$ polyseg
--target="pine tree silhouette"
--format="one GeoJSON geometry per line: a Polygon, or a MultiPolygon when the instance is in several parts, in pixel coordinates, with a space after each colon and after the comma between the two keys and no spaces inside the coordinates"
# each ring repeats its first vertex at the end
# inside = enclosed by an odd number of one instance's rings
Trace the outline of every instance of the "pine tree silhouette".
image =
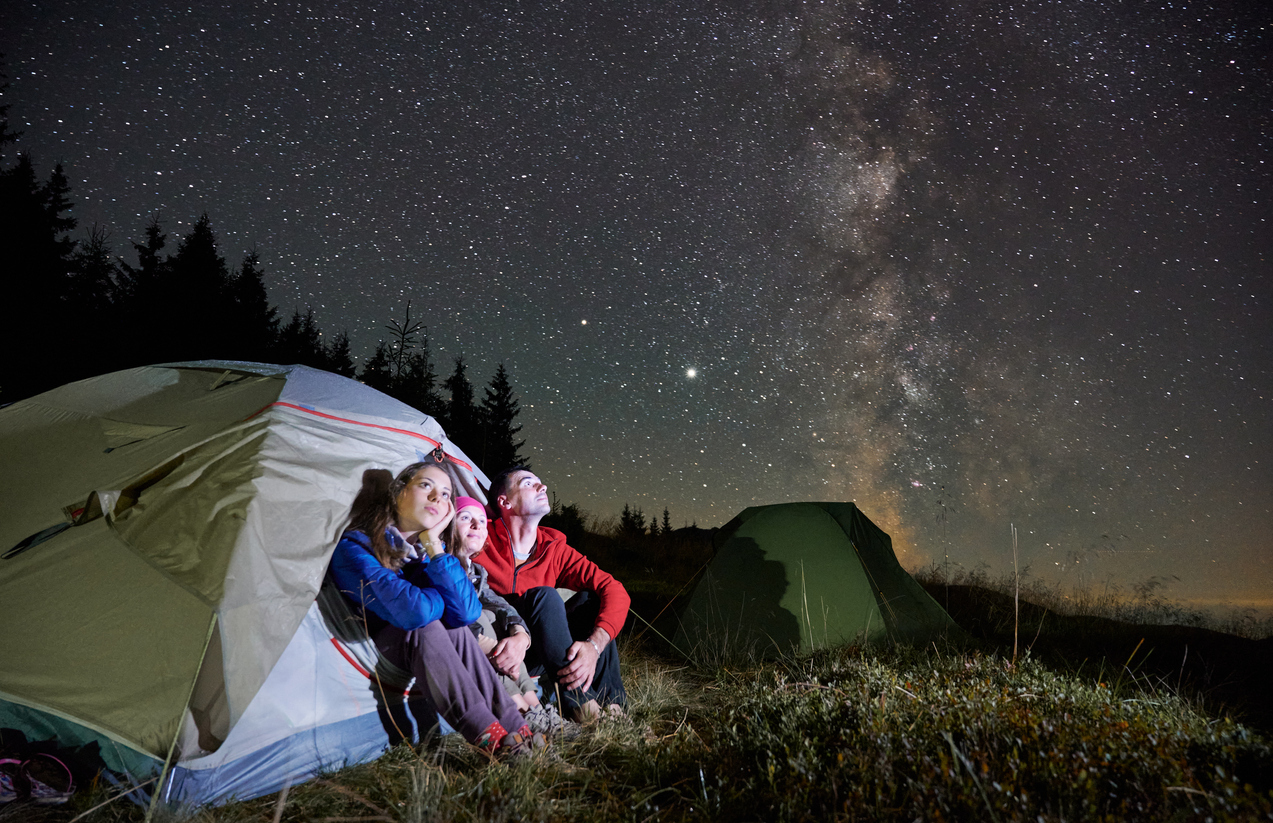
{"type": "Polygon", "coordinates": [[[69,187],[60,163],[45,184],[39,183],[30,155],[23,153],[13,167],[0,170],[0,245],[6,255],[4,284],[10,294],[23,297],[21,309],[12,313],[0,327],[0,345],[7,354],[0,362],[0,399],[9,401],[19,399],[79,377],[91,367],[74,358],[79,343],[74,335],[47,333],[53,324],[69,322],[64,295],[69,289],[76,243],[67,236],[77,223],[70,215],[69,187]]]}
{"type": "Polygon", "coordinates": [[[297,308],[288,323],[279,333],[274,357],[280,364],[302,364],[317,368],[326,368],[326,355],[321,338],[321,333],[315,320],[312,308],[307,310],[306,314],[302,315],[297,308]]]}
{"type": "Polygon", "coordinates": [[[383,340],[378,342],[375,352],[364,364],[357,378],[370,387],[389,394],[393,387],[393,376],[389,352],[389,345],[383,340]]]}
{"type": "Polygon", "coordinates": [[[225,356],[231,359],[254,361],[269,360],[276,346],[279,333],[278,310],[269,304],[264,281],[264,274],[258,253],[254,248],[245,255],[238,270],[231,278],[229,285],[229,297],[233,307],[233,323],[239,333],[231,340],[225,356]]]}
{"type": "Polygon", "coordinates": [[[516,436],[522,429],[522,425],[514,425],[514,421],[520,412],[519,401],[513,393],[506,369],[501,362],[486,392],[481,407],[481,417],[484,433],[482,448],[478,461],[486,474],[492,477],[505,469],[515,465],[521,465],[529,468],[529,461],[518,452],[526,441],[515,441],[516,436]]]}
{"type": "Polygon", "coordinates": [[[326,370],[351,378],[355,376],[355,368],[353,363],[348,334],[347,330],[342,330],[330,343],[324,345],[326,365],[326,370]]]}
{"type": "Polygon", "coordinates": [[[159,360],[228,359],[237,333],[229,270],[219,251],[217,239],[206,212],[195,223],[190,232],[179,241],[176,254],[170,258],[159,281],[156,294],[161,303],[150,306],[151,312],[145,319],[149,325],[148,336],[155,343],[159,360]]]}
{"type": "Polygon", "coordinates": [[[428,349],[427,336],[418,343],[413,343],[413,350],[407,355],[403,371],[395,382],[394,396],[430,416],[439,417],[444,411],[444,404],[436,389],[436,375],[428,349]]]}
{"type": "Polygon", "coordinates": [[[442,388],[450,394],[442,423],[450,439],[458,444],[468,453],[476,450],[481,444],[483,433],[479,410],[476,406],[473,387],[466,374],[466,367],[463,355],[455,357],[455,371],[442,383],[442,388]]]}
{"type": "Polygon", "coordinates": [[[641,537],[645,535],[646,524],[644,514],[640,508],[633,509],[626,502],[620,518],[619,530],[621,535],[629,537],[641,537]]]}

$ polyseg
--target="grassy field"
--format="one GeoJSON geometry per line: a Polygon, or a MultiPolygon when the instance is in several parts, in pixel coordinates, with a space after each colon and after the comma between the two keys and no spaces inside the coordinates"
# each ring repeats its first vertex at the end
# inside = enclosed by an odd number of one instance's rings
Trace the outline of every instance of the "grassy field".
{"type": "MultiPolygon", "coordinates": [[[[1028,657],[1014,664],[997,654],[935,647],[921,650],[842,648],[800,658],[741,668],[695,669],[648,650],[625,650],[624,661],[632,699],[632,720],[604,723],[577,741],[559,744],[527,764],[497,764],[453,736],[415,748],[400,746],[375,763],[349,768],[272,797],[161,818],[228,823],[240,821],[771,820],[1273,820],[1273,754],[1267,738],[1232,720],[1208,716],[1190,700],[1141,677],[1069,675],[1028,657]]],[[[14,820],[67,821],[110,796],[101,790],[77,796],[73,809],[27,810],[14,820]]],[[[81,819],[103,821],[142,820],[143,811],[120,800],[81,819]]]]}
{"type": "MultiPolygon", "coordinates": [[[[734,663],[687,661],[668,652],[655,633],[629,630],[622,652],[632,716],[592,728],[578,741],[558,743],[525,764],[495,762],[454,736],[393,749],[375,763],[343,769],[279,795],[212,809],[162,811],[157,819],[236,823],[249,821],[810,820],[982,821],[1273,820],[1273,760],[1266,700],[1270,640],[1222,634],[1199,626],[1167,627],[1104,615],[1063,614],[1053,605],[1022,604],[1019,619],[1011,594],[978,580],[952,583],[929,576],[924,583],[965,629],[960,639],[916,649],[843,647],[775,661],[734,663]]],[[[99,788],[80,792],[68,808],[0,808],[0,821],[141,821],[145,812],[99,788]]],[[[666,575],[660,580],[664,602],[680,584],[666,575]]],[[[633,553],[625,562],[635,574],[642,559],[633,553]]]]}

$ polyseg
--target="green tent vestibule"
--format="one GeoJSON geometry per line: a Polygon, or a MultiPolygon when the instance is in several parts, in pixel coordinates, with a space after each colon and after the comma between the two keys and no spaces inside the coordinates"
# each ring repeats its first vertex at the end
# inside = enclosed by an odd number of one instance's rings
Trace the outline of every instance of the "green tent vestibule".
{"type": "Polygon", "coordinates": [[[958,630],[950,617],[898,563],[889,535],[869,520],[854,504],[802,502],[747,508],[716,535],[717,552],[689,600],[673,642],[683,653],[734,656],[741,654],[771,655],[862,642],[924,642],[958,630]]]}

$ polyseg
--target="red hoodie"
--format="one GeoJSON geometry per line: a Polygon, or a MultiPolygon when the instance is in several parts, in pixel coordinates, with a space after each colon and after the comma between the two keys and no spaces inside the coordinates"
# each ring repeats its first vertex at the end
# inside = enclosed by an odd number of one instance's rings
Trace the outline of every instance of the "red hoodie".
{"type": "Polygon", "coordinates": [[[523,595],[532,588],[543,586],[568,588],[572,590],[596,592],[600,601],[600,609],[596,625],[612,638],[616,637],[625,622],[631,600],[622,584],[567,544],[564,534],[552,528],[540,527],[537,532],[536,543],[529,559],[519,567],[515,565],[507,527],[502,519],[492,520],[485,548],[472,559],[487,569],[489,586],[497,593],[523,595]]]}

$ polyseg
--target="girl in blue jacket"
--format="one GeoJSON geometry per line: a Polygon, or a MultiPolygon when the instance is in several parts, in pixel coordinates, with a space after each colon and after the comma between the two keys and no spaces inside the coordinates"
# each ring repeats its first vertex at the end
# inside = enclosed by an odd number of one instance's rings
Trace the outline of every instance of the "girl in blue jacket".
{"type": "Polygon", "coordinates": [[[330,571],[341,592],[362,611],[371,638],[389,662],[415,675],[417,684],[427,687],[442,717],[469,741],[492,751],[503,748],[512,753],[525,753],[532,745],[531,733],[514,703],[506,695],[495,672],[467,627],[479,617],[481,608],[473,587],[457,559],[445,553],[442,536],[455,514],[452,479],[439,463],[428,461],[409,465],[390,483],[388,472],[368,473],[353,506],[350,526],[336,547],[330,571]]]}

